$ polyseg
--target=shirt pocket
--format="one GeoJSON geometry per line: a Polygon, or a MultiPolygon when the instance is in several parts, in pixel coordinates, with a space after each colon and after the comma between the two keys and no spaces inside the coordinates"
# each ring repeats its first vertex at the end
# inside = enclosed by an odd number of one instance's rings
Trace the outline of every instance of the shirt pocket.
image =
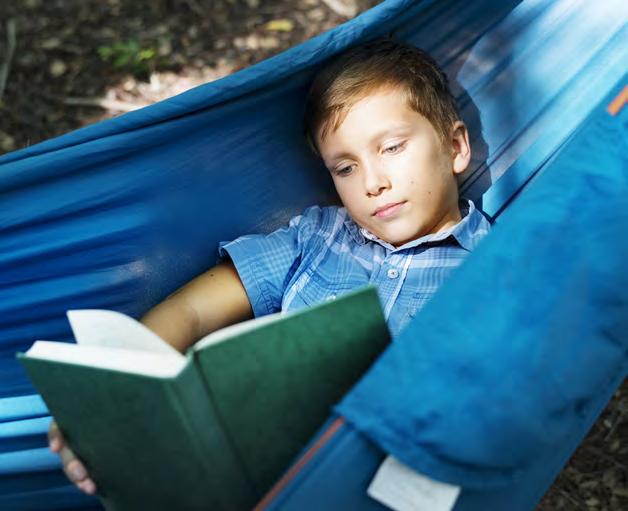
{"type": "Polygon", "coordinates": [[[333,279],[327,276],[316,273],[306,273],[296,293],[298,300],[309,306],[321,303],[327,301],[333,301],[338,297],[367,283],[355,283],[333,279]]]}
{"type": "Polygon", "coordinates": [[[416,316],[416,315],[429,301],[434,295],[436,290],[424,290],[420,291],[417,291],[412,294],[408,302],[406,307],[406,311],[405,315],[406,321],[409,321],[416,316]]]}

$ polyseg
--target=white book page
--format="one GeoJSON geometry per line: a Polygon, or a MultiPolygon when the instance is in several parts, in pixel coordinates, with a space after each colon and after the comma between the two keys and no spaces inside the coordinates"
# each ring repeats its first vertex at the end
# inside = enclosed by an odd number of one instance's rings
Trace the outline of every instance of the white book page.
{"type": "Polygon", "coordinates": [[[262,326],[279,320],[286,316],[286,313],[280,312],[252,319],[226,327],[211,333],[204,337],[195,344],[193,348],[196,351],[210,345],[216,344],[245,332],[256,329],[262,326]]]}
{"type": "Polygon", "coordinates": [[[67,315],[75,337],[78,344],[85,346],[100,346],[166,354],[184,359],[184,356],[141,323],[126,315],[115,311],[92,309],[70,310],[67,315]]]}
{"type": "Polygon", "coordinates": [[[45,341],[36,341],[26,354],[29,358],[35,358],[121,371],[130,373],[161,377],[175,377],[187,363],[187,359],[182,356],[174,357],[169,354],[149,352],[142,350],[132,350],[115,348],[104,346],[82,345],[68,343],[45,341]]]}

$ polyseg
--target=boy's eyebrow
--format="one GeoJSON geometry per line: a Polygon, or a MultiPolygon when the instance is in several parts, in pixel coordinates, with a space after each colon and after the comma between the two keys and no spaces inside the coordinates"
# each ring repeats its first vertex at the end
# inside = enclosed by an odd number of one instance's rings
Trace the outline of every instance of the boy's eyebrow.
{"type": "Polygon", "coordinates": [[[375,134],[369,141],[369,145],[371,145],[375,142],[382,138],[386,135],[394,133],[408,129],[410,125],[406,123],[400,123],[400,124],[385,128],[375,133],[375,134]]]}
{"type": "MultiPolygon", "coordinates": [[[[410,124],[405,123],[385,128],[375,133],[369,140],[368,145],[373,145],[374,143],[390,133],[394,133],[399,131],[403,131],[410,128],[410,124]]],[[[346,157],[350,157],[351,155],[348,151],[343,151],[339,153],[332,155],[329,160],[332,162],[346,157]]]]}

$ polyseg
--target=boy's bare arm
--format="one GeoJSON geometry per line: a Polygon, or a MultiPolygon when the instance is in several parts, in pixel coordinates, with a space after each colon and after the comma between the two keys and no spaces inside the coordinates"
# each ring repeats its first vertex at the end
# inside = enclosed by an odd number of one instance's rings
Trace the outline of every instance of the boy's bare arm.
{"type": "Polygon", "coordinates": [[[247,295],[233,264],[229,261],[220,264],[197,277],[168,297],[142,317],[141,322],[182,353],[206,334],[232,324],[251,318],[253,314],[247,295]]]}
{"type": "MultiPolygon", "coordinates": [[[[181,352],[185,352],[194,343],[208,333],[223,327],[252,317],[252,311],[246,292],[232,263],[226,262],[216,266],[188,283],[152,309],[140,321],[181,352]]],[[[49,429],[49,444],[52,451],[58,453],[61,458],[65,474],[79,489],[88,494],[96,494],[97,488],[84,466],[65,443],[62,434],[53,420],[49,429]]]]}

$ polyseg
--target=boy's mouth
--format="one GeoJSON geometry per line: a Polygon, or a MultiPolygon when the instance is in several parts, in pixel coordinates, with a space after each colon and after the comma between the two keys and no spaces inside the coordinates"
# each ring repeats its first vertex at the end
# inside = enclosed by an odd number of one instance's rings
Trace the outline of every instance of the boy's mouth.
{"type": "Polygon", "coordinates": [[[402,202],[391,203],[387,204],[376,209],[373,215],[379,218],[386,218],[390,217],[394,215],[399,211],[406,201],[400,201],[402,202]]]}

